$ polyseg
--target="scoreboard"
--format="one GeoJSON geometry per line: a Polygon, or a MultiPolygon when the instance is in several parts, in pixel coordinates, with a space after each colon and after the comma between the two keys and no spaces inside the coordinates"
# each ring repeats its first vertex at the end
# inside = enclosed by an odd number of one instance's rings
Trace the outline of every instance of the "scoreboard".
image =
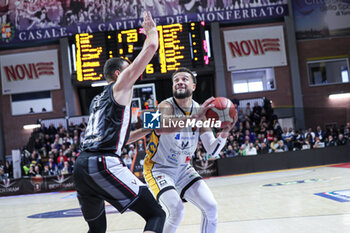
{"type": "MultiPolygon", "coordinates": [[[[209,65],[211,56],[209,34],[204,22],[195,22],[191,23],[166,25],[157,26],[159,38],[159,46],[158,50],[149,64],[141,78],[144,79],[154,79],[164,76],[168,76],[174,71],[183,66],[193,70],[198,70],[209,65]]],[[[122,57],[128,59],[131,63],[141,51],[146,36],[142,33],[142,28],[126,30],[105,32],[77,34],[74,41],[75,47],[75,66],[76,74],[75,83],[89,83],[96,81],[104,80],[103,75],[103,65],[108,58],[117,57],[122,57]]]]}

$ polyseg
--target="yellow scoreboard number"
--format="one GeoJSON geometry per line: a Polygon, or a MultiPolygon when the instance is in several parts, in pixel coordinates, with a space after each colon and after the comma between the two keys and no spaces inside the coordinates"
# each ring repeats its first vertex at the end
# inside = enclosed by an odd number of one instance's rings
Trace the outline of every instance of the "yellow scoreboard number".
{"type": "MultiPolygon", "coordinates": [[[[76,58],[77,82],[94,81],[103,79],[103,67],[104,63],[108,58],[115,57],[123,57],[131,61],[133,61],[142,49],[145,37],[141,29],[133,29],[114,32],[107,32],[91,34],[86,33],[76,35],[75,39],[76,49],[76,58]]],[[[192,23],[188,24],[183,24],[161,25],[157,26],[159,37],[159,47],[158,51],[145,69],[145,73],[146,77],[152,77],[152,75],[163,74],[177,70],[179,67],[184,66],[191,68],[197,64],[202,65],[206,60],[205,65],[208,64],[205,52],[207,43],[203,38],[203,31],[199,30],[201,23],[192,23]]]]}
{"type": "Polygon", "coordinates": [[[91,81],[102,80],[103,74],[98,71],[102,65],[100,61],[101,61],[101,57],[103,50],[103,46],[92,46],[91,42],[94,38],[94,35],[93,35],[87,33],[83,34],[76,34],[76,58],[77,80],[80,82],[87,81],[91,81]]]}

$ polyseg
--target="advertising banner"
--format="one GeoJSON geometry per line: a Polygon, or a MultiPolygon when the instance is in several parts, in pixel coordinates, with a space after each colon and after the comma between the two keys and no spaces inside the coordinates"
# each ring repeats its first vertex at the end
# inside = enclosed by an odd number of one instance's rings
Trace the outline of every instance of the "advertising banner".
{"type": "Polygon", "coordinates": [[[17,179],[4,179],[1,181],[0,182],[0,196],[16,195],[23,194],[22,184],[22,180],[19,178],[17,179]]]}
{"type": "Polygon", "coordinates": [[[3,179],[0,183],[0,196],[5,196],[25,194],[41,193],[45,192],[62,191],[74,190],[73,177],[71,173],[66,175],[48,176],[44,176],[24,177],[16,179],[3,179]]]}
{"type": "Polygon", "coordinates": [[[142,21],[142,15],[144,11],[150,11],[158,25],[204,21],[208,22],[223,21],[240,22],[287,16],[288,12],[287,0],[273,0],[251,1],[247,0],[237,1],[202,1],[194,0],[178,1],[172,0],[162,1],[148,0],[144,1],[138,0],[131,0],[117,1],[107,0],[103,1],[97,0],[27,0],[9,1],[0,1],[0,15],[1,35],[0,46],[12,43],[30,42],[36,40],[51,40],[76,34],[88,32],[112,31],[126,29],[141,27],[142,21]]]}
{"type": "Polygon", "coordinates": [[[21,53],[5,55],[0,56],[1,79],[2,85],[2,94],[14,94],[39,91],[60,89],[58,58],[57,50],[45,50],[45,51],[21,53]]]}
{"type": "Polygon", "coordinates": [[[341,36],[350,35],[350,0],[320,0],[316,1],[306,0],[293,0],[293,10],[295,22],[296,35],[297,39],[305,39],[320,38],[334,36],[341,36]]]}
{"type": "Polygon", "coordinates": [[[193,161],[193,164],[192,164],[196,171],[203,177],[210,177],[217,176],[217,168],[216,161],[214,160],[205,160],[207,161],[201,160],[197,160],[193,161]]]}
{"type": "Polygon", "coordinates": [[[287,64],[285,45],[284,39],[283,26],[275,26],[271,27],[265,27],[250,29],[243,29],[224,31],[224,42],[226,57],[228,71],[259,68],[282,66],[288,65],[287,64]]]}
{"type": "Polygon", "coordinates": [[[70,174],[66,175],[48,176],[45,177],[45,188],[46,192],[59,191],[75,190],[74,189],[73,176],[70,174]]]}

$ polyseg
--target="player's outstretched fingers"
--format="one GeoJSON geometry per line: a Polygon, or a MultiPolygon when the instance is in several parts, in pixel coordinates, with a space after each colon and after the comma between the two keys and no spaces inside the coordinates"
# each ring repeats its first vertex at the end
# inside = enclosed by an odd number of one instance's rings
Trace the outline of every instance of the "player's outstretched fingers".
{"type": "Polygon", "coordinates": [[[201,106],[199,111],[198,112],[195,116],[195,118],[199,119],[203,119],[201,118],[205,117],[206,112],[211,108],[215,106],[214,105],[210,103],[212,102],[216,99],[213,97],[211,97],[205,101],[201,106]]]}
{"type": "Polygon", "coordinates": [[[204,103],[203,103],[201,107],[203,112],[205,113],[207,110],[215,106],[214,105],[214,104],[211,103],[216,99],[213,97],[208,98],[204,103]]]}
{"type": "Polygon", "coordinates": [[[143,29],[142,33],[146,35],[146,36],[152,31],[156,31],[157,29],[156,30],[156,25],[152,18],[152,16],[150,12],[148,11],[147,13],[146,10],[143,14],[144,19],[142,25],[143,29]]]}
{"type": "Polygon", "coordinates": [[[202,105],[203,108],[207,107],[210,103],[214,101],[216,99],[213,97],[211,97],[207,99],[202,105]]]}

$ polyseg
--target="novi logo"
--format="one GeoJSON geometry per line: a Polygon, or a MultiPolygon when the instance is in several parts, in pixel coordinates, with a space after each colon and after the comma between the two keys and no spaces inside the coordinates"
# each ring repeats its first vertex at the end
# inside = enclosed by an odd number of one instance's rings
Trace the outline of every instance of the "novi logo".
{"type": "Polygon", "coordinates": [[[269,51],[273,51],[277,52],[280,51],[280,39],[278,38],[265,38],[263,39],[246,40],[231,42],[229,42],[229,44],[232,54],[233,57],[240,56],[238,57],[245,56],[249,56],[253,53],[255,55],[263,55],[267,52],[269,51]]]}
{"type": "Polygon", "coordinates": [[[26,78],[28,79],[32,79],[34,78],[38,79],[40,75],[54,75],[54,63],[52,62],[38,62],[40,63],[21,64],[6,66],[3,67],[6,77],[9,82],[13,81],[22,80],[26,78]]]}

